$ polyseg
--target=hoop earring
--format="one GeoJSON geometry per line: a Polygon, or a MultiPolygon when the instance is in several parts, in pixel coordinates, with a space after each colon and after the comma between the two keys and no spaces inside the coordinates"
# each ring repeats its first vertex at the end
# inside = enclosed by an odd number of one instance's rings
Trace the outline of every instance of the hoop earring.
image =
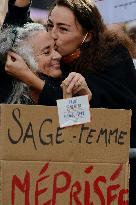
{"type": "Polygon", "coordinates": [[[88,35],[88,32],[87,32],[81,43],[81,45],[84,43],[88,35]]]}
{"type": "Polygon", "coordinates": [[[71,63],[75,60],[77,60],[80,56],[80,49],[79,48],[75,50],[77,51],[75,51],[71,54],[67,56],[62,57],[63,61],[66,63],[71,63]]]}
{"type": "Polygon", "coordinates": [[[71,54],[67,56],[62,57],[63,61],[66,63],[71,63],[75,60],[77,60],[80,56],[81,52],[80,51],[80,47],[82,46],[86,39],[88,35],[88,32],[87,32],[81,43],[79,48],[78,48],[71,54]]]}

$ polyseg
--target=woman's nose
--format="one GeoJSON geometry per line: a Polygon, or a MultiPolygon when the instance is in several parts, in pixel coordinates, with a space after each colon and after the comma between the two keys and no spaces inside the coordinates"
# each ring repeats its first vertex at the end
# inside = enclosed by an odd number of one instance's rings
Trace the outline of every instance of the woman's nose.
{"type": "Polygon", "coordinates": [[[58,36],[58,32],[56,28],[54,26],[51,31],[51,35],[54,40],[57,40],[58,36]]]}
{"type": "Polygon", "coordinates": [[[55,59],[60,60],[62,56],[55,50],[54,49],[53,55],[53,59],[55,59]]]}

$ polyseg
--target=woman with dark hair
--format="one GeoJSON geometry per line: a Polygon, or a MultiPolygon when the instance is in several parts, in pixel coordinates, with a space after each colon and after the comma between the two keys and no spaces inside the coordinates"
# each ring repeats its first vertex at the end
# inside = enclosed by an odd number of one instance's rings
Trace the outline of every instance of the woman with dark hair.
{"type": "MultiPolygon", "coordinates": [[[[119,37],[107,29],[103,22],[100,14],[94,3],[90,0],[56,0],[49,14],[48,23],[47,22],[48,31],[54,40],[57,51],[62,55],[61,66],[62,71],[65,76],[72,72],[64,81],[67,86],[67,92],[73,92],[79,77],[77,72],[82,74],[85,78],[88,85],[92,93],[92,99],[90,102],[91,107],[100,108],[131,109],[133,113],[132,117],[131,140],[131,147],[136,147],[136,71],[132,59],[127,49],[123,46],[119,37]]],[[[12,18],[12,8],[6,18],[7,24],[10,18],[10,23],[14,24],[16,20],[23,24],[28,18],[29,14],[24,12],[20,19],[19,18],[12,18]]],[[[40,104],[44,104],[48,93],[51,98],[52,88],[47,87],[45,82],[45,85],[40,95],[39,102],[40,104]]],[[[130,204],[133,204],[136,199],[135,189],[130,186],[130,204]]],[[[130,180],[135,181],[131,176],[130,180]]],[[[18,5],[18,0],[16,0],[16,5],[18,5]]],[[[26,5],[25,12],[28,7],[26,5]]],[[[13,66],[14,62],[11,66],[13,66]]]]}

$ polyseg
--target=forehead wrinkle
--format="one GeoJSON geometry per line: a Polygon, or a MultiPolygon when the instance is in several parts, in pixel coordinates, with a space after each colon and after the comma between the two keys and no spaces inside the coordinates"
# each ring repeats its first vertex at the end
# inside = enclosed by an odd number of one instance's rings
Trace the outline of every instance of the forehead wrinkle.
{"type": "Polygon", "coordinates": [[[48,36],[41,36],[41,39],[39,36],[40,43],[39,41],[39,45],[37,42],[38,36],[34,35],[36,36],[33,38],[29,38],[29,43],[33,48],[35,51],[42,51],[51,47],[53,47],[51,46],[55,44],[54,43],[53,39],[48,36]],[[42,39],[42,43],[41,41],[42,39]]]}

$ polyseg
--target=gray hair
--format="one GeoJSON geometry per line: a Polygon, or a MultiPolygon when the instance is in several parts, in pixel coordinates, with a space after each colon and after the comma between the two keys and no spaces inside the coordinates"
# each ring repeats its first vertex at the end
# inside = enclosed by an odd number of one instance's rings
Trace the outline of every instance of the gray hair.
{"type": "MultiPolygon", "coordinates": [[[[29,39],[33,37],[37,32],[41,31],[45,31],[45,27],[43,25],[36,23],[28,23],[23,26],[25,27],[16,27],[10,26],[0,32],[0,57],[2,61],[5,61],[8,51],[13,51],[21,56],[24,60],[28,66],[32,71],[32,72],[36,72],[38,68],[37,63],[32,45],[29,43],[29,39]]],[[[18,80],[14,79],[12,84],[13,88],[12,92],[7,101],[7,103],[21,103],[21,97],[28,88],[24,83],[18,80]]]]}

